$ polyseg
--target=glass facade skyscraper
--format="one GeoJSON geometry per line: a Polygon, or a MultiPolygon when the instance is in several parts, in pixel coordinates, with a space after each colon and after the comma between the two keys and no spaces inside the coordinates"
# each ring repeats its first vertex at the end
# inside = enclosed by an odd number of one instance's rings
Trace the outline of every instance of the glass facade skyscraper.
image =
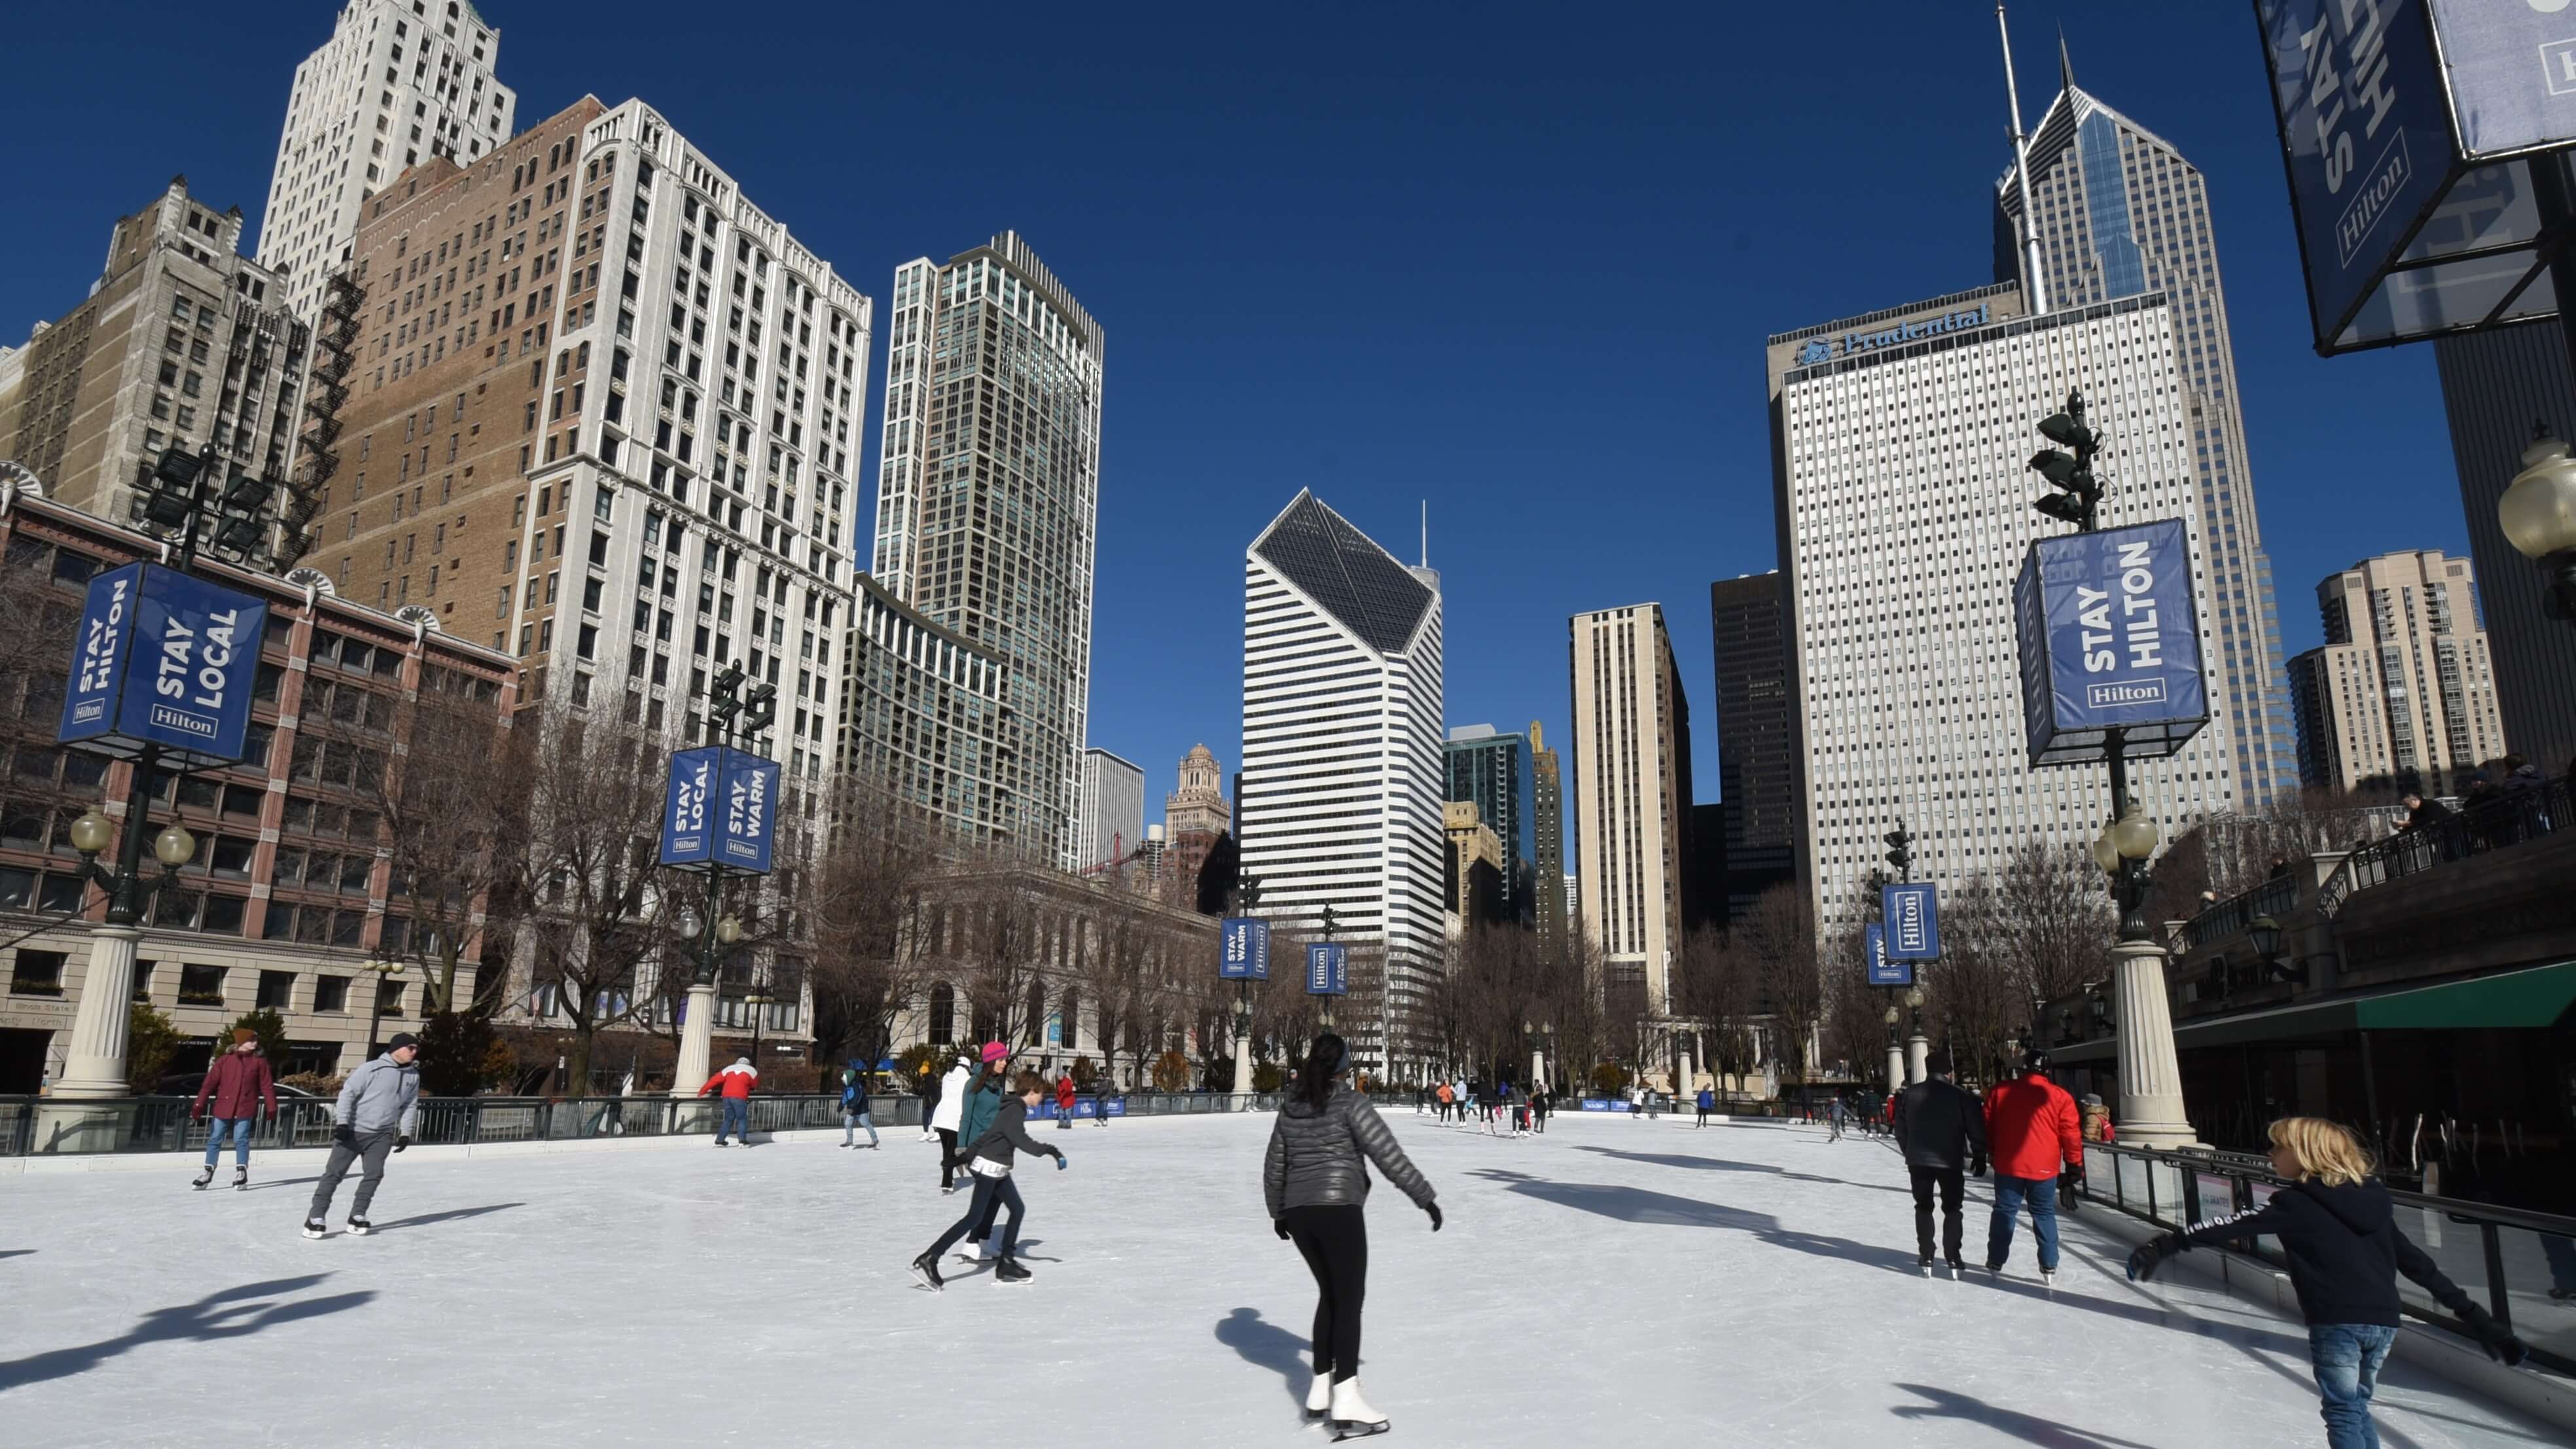
{"type": "Polygon", "coordinates": [[[1527,738],[1517,733],[1499,733],[1489,724],[1450,729],[1443,748],[1447,801],[1476,803],[1481,822],[1495,832],[1502,850],[1501,904],[1506,918],[1527,922],[1533,917],[1532,884],[1533,771],[1527,738]]]}
{"type": "MultiPolygon", "coordinates": [[[[2247,806],[2298,787],[2298,760],[2269,558],[2262,546],[2204,177],[2169,144],[2075,86],[2069,66],[2062,66],[2062,87],[2030,139],[2028,163],[2047,301],[2051,310],[2081,307],[2153,293],[2163,293],[2174,321],[2192,443],[2191,464],[2207,530],[2205,546],[2215,613],[2212,670],[2223,677],[2232,707],[2236,771],[2247,806]]],[[[1996,187],[1996,274],[1999,281],[2020,280],[2016,227],[2023,208],[2018,179],[2009,164],[1996,187]]],[[[2122,476],[2115,468],[2108,479],[2111,492],[2150,487],[2164,480],[2122,476]]]]}

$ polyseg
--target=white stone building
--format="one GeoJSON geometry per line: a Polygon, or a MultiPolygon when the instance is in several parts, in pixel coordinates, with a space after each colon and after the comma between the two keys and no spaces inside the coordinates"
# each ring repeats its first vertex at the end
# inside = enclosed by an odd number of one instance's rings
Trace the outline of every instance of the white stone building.
{"type": "Polygon", "coordinates": [[[1085,748],[1081,759],[1080,808],[1077,814],[1077,869],[1112,863],[1140,849],[1144,842],[1144,772],[1140,766],[1098,746],[1085,748]]]}
{"type": "Polygon", "coordinates": [[[1599,948],[1607,975],[1593,985],[1635,1009],[1661,1015],[1672,1010],[1672,972],[1683,942],[1692,794],[1686,701],[1660,604],[1647,603],[1574,615],[1570,627],[1577,858],[1586,937],[1599,948]]]}
{"type": "Polygon", "coordinates": [[[287,305],[308,323],[318,315],[326,277],[350,263],[362,202],[411,165],[439,156],[469,165],[511,136],[516,95],[495,77],[499,36],[465,0],[350,0],[335,22],[332,36],[297,67],[259,236],[258,262],[285,273],[287,305]]]}

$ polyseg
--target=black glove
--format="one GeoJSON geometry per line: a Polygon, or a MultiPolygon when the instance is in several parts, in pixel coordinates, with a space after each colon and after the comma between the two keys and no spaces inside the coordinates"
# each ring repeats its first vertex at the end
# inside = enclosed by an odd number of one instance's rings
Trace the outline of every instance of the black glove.
{"type": "Polygon", "coordinates": [[[1274,1219],[1273,1223],[1275,1234],[1279,1240],[1288,1242],[1291,1238],[1291,1232],[1282,1219],[1274,1219]]]}
{"type": "Polygon", "coordinates": [[[2494,1319],[2487,1310],[2472,1303],[2465,1309],[2463,1317],[2472,1334],[2491,1358],[2512,1366],[2521,1366],[2527,1355],[2527,1346],[2508,1327],[2494,1319]]]}
{"type": "Polygon", "coordinates": [[[1988,1167],[1988,1162],[1986,1157],[1980,1155],[1972,1157],[1969,1171],[1971,1176],[1982,1179],[1987,1175],[1988,1167]]]}
{"type": "Polygon", "coordinates": [[[2127,1276],[2132,1281],[2149,1281],[2164,1260],[2184,1250],[2187,1246],[2179,1234],[2168,1233],[2155,1238],[2133,1250],[2126,1262],[2127,1276]]]}
{"type": "Polygon", "coordinates": [[[335,1143],[354,1146],[355,1142],[354,1129],[346,1122],[335,1125],[332,1136],[335,1143]]]}
{"type": "Polygon", "coordinates": [[[1435,1233],[1441,1230],[1444,1220],[1443,1215],[1437,1204],[1433,1202],[1424,1204],[1424,1209],[1431,1221],[1432,1229],[1435,1233]]]}
{"type": "Polygon", "coordinates": [[[398,1153],[404,1151],[411,1143],[413,1139],[407,1134],[398,1134],[391,1151],[398,1153]]]}

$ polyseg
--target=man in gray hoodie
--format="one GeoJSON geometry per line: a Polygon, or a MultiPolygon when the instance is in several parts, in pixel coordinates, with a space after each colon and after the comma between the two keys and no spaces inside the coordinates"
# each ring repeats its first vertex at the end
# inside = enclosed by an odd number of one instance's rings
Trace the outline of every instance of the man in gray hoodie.
{"type": "Polygon", "coordinates": [[[334,1145],[311,1202],[302,1235],[316,1240],[326,1235],[325,1217],[337,1188],[353,1164],[363,1161],[364,1173],[352,1205],[347,1231],[360,1237],[373,1231],[366,1214],[383,1176],[387,1153],[403,1151],[411,1143],[419,1088],[416,1036],[397,1032],[383,1054],[361,1065],[346,1078],[334,1108],[334,1145]]]}

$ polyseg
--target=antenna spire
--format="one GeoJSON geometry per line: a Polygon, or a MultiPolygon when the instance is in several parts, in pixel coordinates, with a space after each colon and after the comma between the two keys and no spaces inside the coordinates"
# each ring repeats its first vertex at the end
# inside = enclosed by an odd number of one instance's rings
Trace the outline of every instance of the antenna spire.
{"type": "Polygon", "coordinates": [[[1427,527],[1427,498],[1421,502],[1421,566],[1428,568],[1427,527]]]}
{"type": "Polygon", "coordinates": [[[2067,43],[2061,23],[2059,31],[2062,88],[2070,91],[2075,88],[2067,43]]]}
{"type": "Polygon", "coordinates": [[[2033,222],[2034,201],[2028,174],[2026,137],[2023,131],[2004,5],[1998,2],[1996,14],[2003,53],[2008,100],[2011,113],[2011,138],[2014,146],[2021,210],[2018,221],[2022,246],[2023,283],[2027,305],[2034,316],[2048,312],[2045,279],[2033,222]]]}

